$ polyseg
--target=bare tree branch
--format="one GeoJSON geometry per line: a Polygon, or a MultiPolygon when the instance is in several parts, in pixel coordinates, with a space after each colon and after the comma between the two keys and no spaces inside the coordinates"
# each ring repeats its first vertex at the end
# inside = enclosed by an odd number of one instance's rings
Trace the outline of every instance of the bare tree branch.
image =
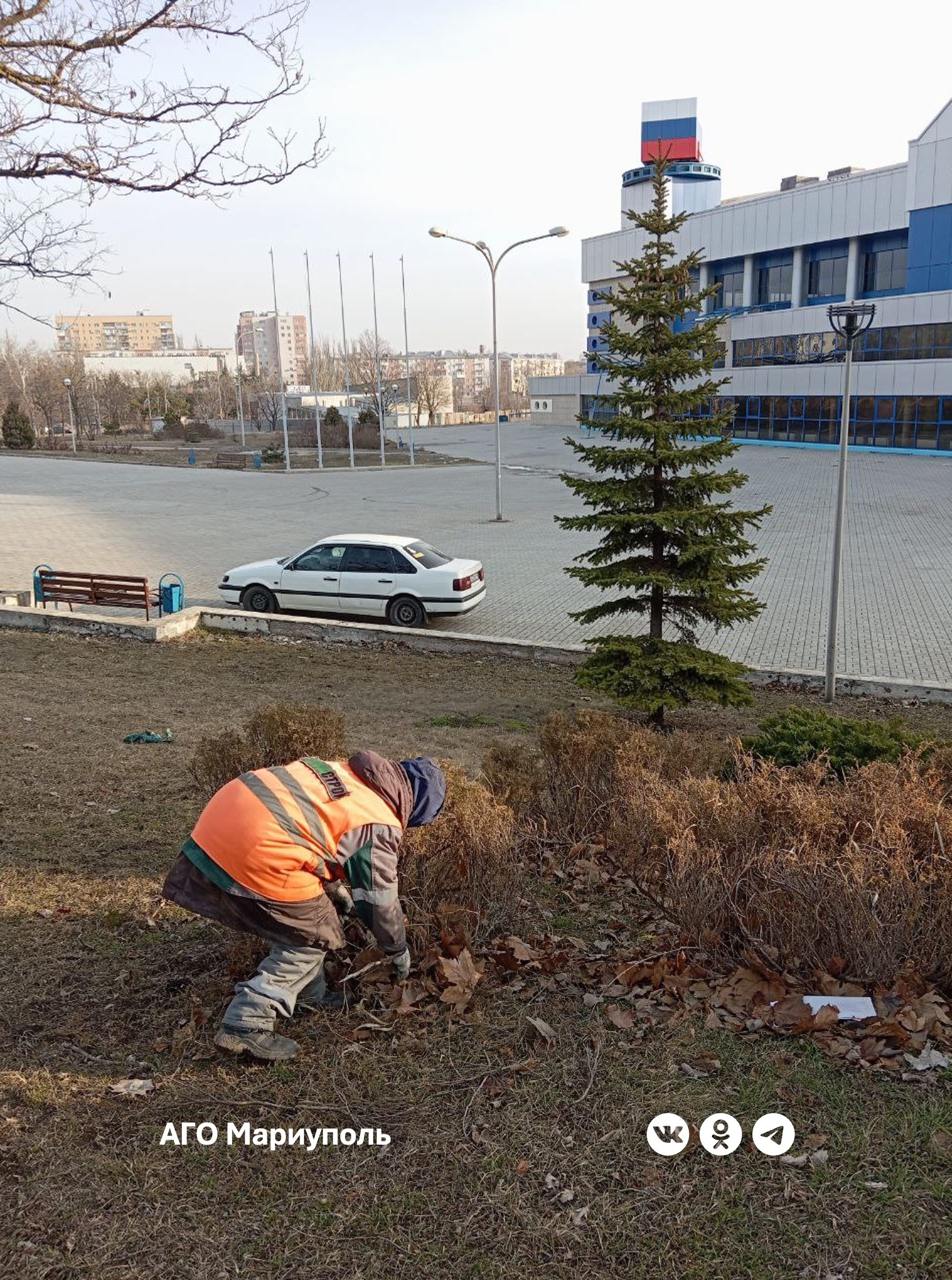
{"type": "Polygon", "coordinates": [[[306,88],[297,34],[309,0],[267,0],[250,14],[232,0],[33,0],[0,0],[0,274],[0,306],[25,276],[74,283],[90,277],[97,265],[87,218],[75,211],[104,193],[171,193],[219,201],[247,186],[278,185],[303,170],[316,167],[327,155],[322,119],[312,120],[306,138],[267,126],[277,107],[306,88]],[[207,80],[208,66],[228,67],[227,79],[207,80]],[[156,74],[157,66],[178,68],[172,80],[156,74]],[[70,217],[61,217],[64,203],[70,202],[70,217]]]}

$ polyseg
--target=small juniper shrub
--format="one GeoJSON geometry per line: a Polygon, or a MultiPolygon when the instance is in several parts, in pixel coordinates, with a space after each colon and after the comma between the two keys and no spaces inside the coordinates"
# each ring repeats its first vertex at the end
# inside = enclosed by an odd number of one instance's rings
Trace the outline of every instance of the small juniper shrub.
{"type": "Polygon", "coordinates": [[[832,771],[842,777],[846,770],[878,760],[897,762],[904,753],[919,746],[923,740],[908,730],[898,717],[884,722],[858,720],[835,716],[814,708],[791,707],[761,722],[757,734],[744,740],[744,747],[751,755],[785,766],[794,766],[825,757],[832,771]]]}
{"type": "Polygon", "coordinates": [[[342,759],[348,754],[344,716],[333,710],[319,705],[302,703],[262,705],[249,716],[242,730],[230,729],[201,741],[194,754],[191,765],[192,776],[204,795],[209,796],[228,781],[244,772],[290,762],[303,756],[315,756],[326,759],[342,759]]]}
{"type": "Polygon", "coordinates": [[[896,763],[880,761],[852,769],[841,778],[821,760],[790,768],[738,753],[731,778],[684,775],[676,781],[628,761],[619,765],[610,846],[625,867],[662,899],[689,942],[702,944],[731,961],[753,947],[790,968],[842,968],[863,981],[888,981],[909,967],[948,988],[952,983],[952,870],[945,850],[952,849],[952,814],[945,808],[949,776],[918,753],[907,753],[896,763]]]}
{"type": "Polygon", "coordinates": [[[522,744],[512,747],[496,744],[482,766],[496,794],[510,802],[522,818],[527,814],[554,841],[572,845],[586,841],[604,841],[613,824],[612,815],[619,794],[619,769],[622,764],[674,779],[690,772],[703,773],[720,767],[727,748],[682,733],[658,734],[621,715],[585,710],[572,714],[552,713],[540,728],[537,753],[522,744]]]}
{"type": "Polygon", "coordinates": [[[463,909],[467,933],[474,942],[483,940],[510,923],[518,894],[513,894],[518,833],[515,813],[482,783],[467,776],[460,767],[449,761],[440,761],[447,778],[447,801],[439,817],[429,826],[407,830],[400,862],[400,889],[414,935],[419,939],[433,934],[435,921],[446,905],[463,909]]]}

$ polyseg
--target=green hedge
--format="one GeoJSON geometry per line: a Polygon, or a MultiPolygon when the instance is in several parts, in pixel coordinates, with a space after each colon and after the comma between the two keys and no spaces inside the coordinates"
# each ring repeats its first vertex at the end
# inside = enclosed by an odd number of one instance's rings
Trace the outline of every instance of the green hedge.
{"type": "Polygon", "coordinates": [[[898,717],[885,722],[863,721],[834,716],[820,710],[792,707],[761,722],[758,734],[744,740],[743,746],[756,756],[784,766],[794,766],[826,756],[831,769],[841,777],[849,769],[874,761],[897,761],[902,754],[921,745],[924,739],[908,730],[898,717]]]}

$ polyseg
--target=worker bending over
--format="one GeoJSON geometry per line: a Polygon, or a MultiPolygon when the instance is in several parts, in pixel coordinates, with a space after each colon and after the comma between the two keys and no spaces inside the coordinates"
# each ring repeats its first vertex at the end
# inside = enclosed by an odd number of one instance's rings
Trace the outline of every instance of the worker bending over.
{"type": "Polygon", "coordinates": [[[224,1050],[270,1061],[292,1058],[300,1048],[294,1040],[274,1032],[277,1016],[291,1017],[297,1004],[308,1007],[341,1007],[342,998],[328,995],[324,974],[325,951],[345,945],[343,929],[331,895],[352,896],[355,912],[371,930],[401,981],[409,975],[410,959],[398,893],[397,867],[401,842],[407,828],[433,822],[444,804],[446,785],[441,768],[428,757],[394,762],[367,750],[340,762],[307,757],[287,765],[248,772],[222,786],[208,802],[165,881],[163,896],[188,910],[266,939],[272,947],[250,979],[238,983],[214,1043],[224,1050]]]}

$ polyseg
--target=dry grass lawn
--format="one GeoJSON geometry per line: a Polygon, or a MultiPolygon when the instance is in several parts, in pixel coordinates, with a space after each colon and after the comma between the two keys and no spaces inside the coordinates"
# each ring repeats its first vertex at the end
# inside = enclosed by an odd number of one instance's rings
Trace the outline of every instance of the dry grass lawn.
{"type": "MultiPolygon", "coordinates": [[[[589,704],[562,670],[519,664],[318,649],[197,636],[173,647],[0,633],[0,946],[6,959],[0,1029],[0,1275],[35,1280],[162,1280],[272,1277],[276,1280],[576,1280],[670,1276],[702,1280],[929,1278],[952,1274],[952,1105],[947,1085],[923,1088],[840,1068],[805,1042],[709,1032],[696,1017],[675,1017],[662,1029],[615,1031],[571,989],[558,987],[527,1002],[512,988],[484,983],[465,1017],[407,1015],[391,1030],[354,1038],[367,1010],[302,1018],[294,1029],[305,1052],[281,1068],[246,1067],[218,1057],[210,1033],[251,950],[236,936],[169,908],[150,924],[153,895],[200,805],[187,765],[200,738],[238,723],[259,703],[299,699],[329,704],[344,714],[354,743],[392,754],[423,752],[447,756],[473,771],[491,740],[517,741],[551,710],[589,704]],[[716,1109],[732,1112],[746,1127],[766,1111],[781,1111],[830,1158],[818,1167],[786,1167],[748,1148],[718,1161],[695,1146],[671,1161],[650,1154],[643,1131],[656,1112],[673,1110],[696,1124],[716,1109]],[[387,1149],[323,1147],[314,1152],[158,1145],[167,1120],[280,1126],[380,1126],[394,1138],[387,1149]],[[119,1098],[108,1086],[133,1075],[154,1077],[156,1089],[146,1098],[119,1098]],[[171,745],[123,746],[129,731],[170,727],[171,745]],[[556,1035],[550,1045],[531,1032],[526,1015],[544,1019],[556,1035]],[[680,1065],[706,1057],[721,1066],[695,1079],[680,1065]]],[[[513,871],[512,896],[520,933],[591,931],[592,921],[573,896],[513,871]]],[[[790,698],[764,693],[751,711],[684,713],[677,722],[702,734],[742,733],[790,698]]],[[[904,714],[920,730],[952,737],[952,708],[909,708],[904,714]]],[[[850,714],[892,715],[897,708],[857,702],[850,714]]],[[[637,930],[637,908],[615,928],[637,930]]]]}

